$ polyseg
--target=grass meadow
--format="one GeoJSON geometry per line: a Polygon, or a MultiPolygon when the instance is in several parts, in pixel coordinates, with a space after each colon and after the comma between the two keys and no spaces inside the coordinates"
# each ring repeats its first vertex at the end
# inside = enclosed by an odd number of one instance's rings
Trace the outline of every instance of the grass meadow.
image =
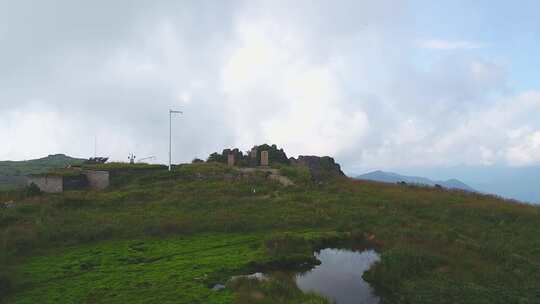
{"type": "Polygon", "coordinates": [[[346,242],[376,248],[382,259],[364,275],[386,303],[540,303],[540,208],[484,195],[449,190],[340,179],[319,183],[312,182],[301,168],[282,168],[282,173],[295,181],[295,186],[285,187],[261,174],[246,176],[221,164],[203,163],[176,167],[172,173],[160,168],[131,169],[116,165],[111,187],[103,192],[76,191],[27,197],[20,191],[0,192],[0,202],[15,200],[15,207],[0,209],[0,302],[15,303],[326,303],[325,299],[315,295],[304,294],[284,279],[263,283],[243,282],[219,292],[212,291],[211,287],[233,275],[316,262],[311,254],[314,249],[333,242],[346,242]]]}

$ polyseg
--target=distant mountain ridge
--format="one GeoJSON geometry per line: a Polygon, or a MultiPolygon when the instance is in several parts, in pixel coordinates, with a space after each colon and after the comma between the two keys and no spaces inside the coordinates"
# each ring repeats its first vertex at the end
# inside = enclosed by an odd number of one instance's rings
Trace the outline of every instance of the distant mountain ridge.
{"type": "Polygon", "coordinates": [[[63,168],[70,165],[82,164],[86,159],[75,158],[62,154],[53,154],[42,158],[22,161],[0,161],[0,190],[13,189],[24,185],[25,181],[24,175],[46,172],[52,169],[63,168]]]}
{"type": "Polygon", "coordinates": [[[451,189],[459,189],[474,192],[476,192],[476,190],[464,183],[456,179],[451,179],[444,181],[435,181],[425,177],[409,176],[402,175],[395,173],[391,172],[387,172],[378,170],[361,175],[356,176],[355,178],[358,179],[370,180],[389,183],[393,183],[404,182],[414,184],[418,184],[431,186],[440,185],[443,187],[451,189]]]}

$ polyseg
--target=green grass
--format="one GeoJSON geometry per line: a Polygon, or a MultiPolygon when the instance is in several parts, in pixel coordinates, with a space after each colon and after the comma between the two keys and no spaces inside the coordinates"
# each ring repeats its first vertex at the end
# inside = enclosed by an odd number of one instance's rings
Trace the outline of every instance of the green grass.
{"type": "Polygon", "coordinates": [[[55,168],[57,169],[53,169],[46,172],[35,174],[30,174],[33,176],[50,176],[67,177],[71,177],[78,176],[81,174],[81,170],[80,170],[76,168],[55,168]]]}
{"type": "Polygon", "coordinates": [[[159,240],[116,241],[59,250],[52,250],[45,255],[32,257],[16,272],[21,278],[18,282],[21,292],[7,300],[11,303],[146,303],[150,300],[156,303],[228,303],[232,298],[231,291],[213,292],[208,287],[208,277],[225,275],[243,267],[246,260],[253,260],[258,257],[257,236],[223,235],[214,235],[184,238],[178,237],[159,240]]]}
{"type": "MultiPolygon", "coordinates": [[[[305,172],[289,168],[280,170],[296,182],[296,186],[284,187],[258,174],[246,179],[232,169],[220,164],[183,165],[170,172],[159,170],[136,172],[119,170],[112,187],[105,192],[70,192],[17,200],[17,208],[0,209],[0,292],[4,284],[8,303],[60,302],[75,303],[171,302],[178,303],[245,303],[271,301],[278,303],[309,303],[321,298],[302,295],[293,287],[281,286],[279,282],[258,286],[246,282],[249,290],[263,294],[262,298],[244,298],[246,286],[217,293],[209,291],[208,284],[219,281],[228,275],[275,267],[291,267],[310,258],[310,250],[324,245],[330,239],[348,239],[352,245],[368,243],[381,253],[381,261],[364,275],[388,303],[539,303],[540,297],[540,208],[501,200],[493,197],[456,191],[345,180],[316,184],[306,180],[305,172]],[[142,253],[130,247],[138,244],[146,248],[142,253]]],[[[14,197],[14,193],[0,193],[0,201],[14,197]]]]}
{"type": "Polygon", "coordinates": [[[85,169],[100,170],[117,171],[122,170],[126,171],[127,170],[156,170],[168,168],[163,165],[154,164],[140,163],[133,163],[135,164],[116,162],[110,162],[112,163],[96,164],[85,164],[81,167],[85,169]]]}
{"type": "Polygon", "coordinates": [[[242,278],[229,283],[228,287],[232,289],[235,293],[235,302],[245,304],[267,304],[290,303],[317,304],[329,304],[329,301],[323,297],[312,293],[303,293],[296,285],[293,279],[290,275],[277,273],[273,273],[268,279],[262,281],[254,279],[242,278]]]}
{"type": "MultiPolygon", "coordinates": [[[[227,283],[232,275],[252,272],[261,265],[275,266],[276,257],[269,254],[275,252],[275,248],[266,248],[265,243],[280,243],[283,239],[270,239],[263,243],[264,236],[260,234],[213,234],[182,237],[174,237],[159,239],[150,238],[134,240],[108,241],[97,244],[50,249],[40,254],[27,259],[25,263],[14,271],[17,284],[13,288],[19,291],[6,299],[10,303],[144,303],[149,301],[161,303],[229,303],[235,299],[241,303],[253,303],[252,293],[256,291],[263,294],[264,303],[287,303],[298,300],[313,301],[305,303],[324,303],[319,296],[305,295],[291,282],[280,283],[275,280],[261,284],[240,280],[233,283],[227,283]],[[210,289],[217,283],[228,284],[230,288],[217,292],[210,289]]],[[[311,248],[299,248],[293,251],[295,255],[311,259],[311,248]]],[[[303,239],[301,235],[294,238],[298,240],[303,239]]]]}

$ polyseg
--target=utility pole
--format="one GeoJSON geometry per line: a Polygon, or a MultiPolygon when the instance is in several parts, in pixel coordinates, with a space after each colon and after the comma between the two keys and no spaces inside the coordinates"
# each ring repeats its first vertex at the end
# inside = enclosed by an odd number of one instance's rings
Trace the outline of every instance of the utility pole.
{"type": "Polygon", "coordinates": [[[169,136],[169,163],[168,170],[171,171],[171,166],[172,148],[172,114],[175,113],[179,114],[183,114],[183,112],[169,109],[169,114],[169,136]]]}

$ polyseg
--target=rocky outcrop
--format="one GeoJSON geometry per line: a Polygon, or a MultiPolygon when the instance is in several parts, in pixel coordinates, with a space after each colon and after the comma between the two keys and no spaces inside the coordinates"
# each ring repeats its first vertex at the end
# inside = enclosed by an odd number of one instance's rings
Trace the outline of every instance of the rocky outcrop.
{"type": "Polygon", "coordinates": [[[317,156],[299,156],[298,159],[290,158],[289,160],[291,164],[296,165],[304,166],[308,167],[310,172],[313,179],[319,181],[333,177],[344,177],[345,175],[341,170],[340,165],[336,163],[332,157],[326,156],[321,157],[317,156]]]}

